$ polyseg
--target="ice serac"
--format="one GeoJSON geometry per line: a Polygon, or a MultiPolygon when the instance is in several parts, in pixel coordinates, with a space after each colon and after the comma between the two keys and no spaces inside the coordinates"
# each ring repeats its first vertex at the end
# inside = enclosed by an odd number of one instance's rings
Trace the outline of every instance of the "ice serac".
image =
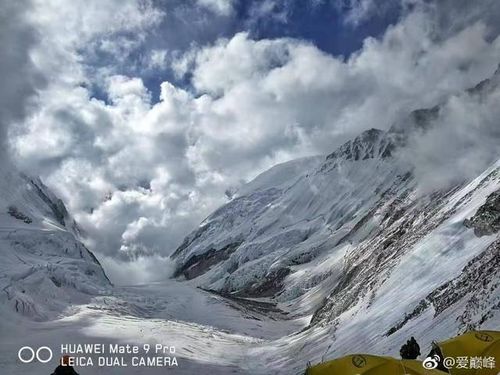
{"type": "Polygon", "coordinates": [[[3,314],[16,313],[35,320],[43,320],[52,318],[63,312],[69,305],[85,301],[89,296],[99,294],[111,285],[97,259],[79,240],[80,231],[61,200],[54,195],[38,178],[31,178],[19,173],[11,167],[3,166],[0,170],[0,253],[2,260],[0,267],[0,305],[3,310],[3,314]]]}

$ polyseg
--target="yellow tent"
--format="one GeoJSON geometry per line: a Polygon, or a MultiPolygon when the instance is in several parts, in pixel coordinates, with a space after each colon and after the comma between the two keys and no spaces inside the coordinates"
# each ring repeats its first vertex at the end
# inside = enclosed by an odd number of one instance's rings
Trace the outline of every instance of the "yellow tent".
{"type": "Polygon", "coordinates": [[[347,356],[337,359],[319,364],[308,369],[306,375],[444,375],[446,374],[438,370],[433,370],[425,369],[420,361],[412,360],[398,360],[390,357],[386,357],[363,354],[356,354],[347,356]]]}
{"type": "Polygon", "coordinates": [[[442,342],[437,343],[443,357],[448,358],[450,362],[447,367],[452,375],[496,375],[500,373],[500,332],[496,331],[471,331],[461,335],[442,342]],[[493,364],[493,368],[489,368],[488,364],[493,364]]]}

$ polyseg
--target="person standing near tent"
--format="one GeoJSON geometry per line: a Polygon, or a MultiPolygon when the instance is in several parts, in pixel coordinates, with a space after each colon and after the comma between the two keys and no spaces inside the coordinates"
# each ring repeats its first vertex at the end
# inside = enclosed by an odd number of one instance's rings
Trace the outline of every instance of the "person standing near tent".
{"type": "Polygon", "coordinates": [[[420,349],[420,347],[414,337],[413,336],[401,347],[400,352],[402,359],[415,359],[421,354],[420,349]]]}

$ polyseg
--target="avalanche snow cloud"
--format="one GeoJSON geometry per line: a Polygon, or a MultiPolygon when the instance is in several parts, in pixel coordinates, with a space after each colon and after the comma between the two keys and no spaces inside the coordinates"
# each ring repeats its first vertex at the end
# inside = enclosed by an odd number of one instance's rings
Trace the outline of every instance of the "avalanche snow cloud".
{"type": "MultiPolygon", "coordinates": [[[[37,95],[24,122],[9,127],[8,140],[16,163],[32,174],[39,175],[64,200],[87,235],[86,244],[97,251],[112,279],[119,280],[134,270],[137,279],[162,277],[160,270],[148,271],[150,265],[161,263],[193,228],[245,182],[276,163],[299,157],[328,153],[362,131],[374,127],[386,130],[413,110],[432,106],[492,75],[500,62],[499,7],[494,0],[429,2],[421,1],[397,1],[398,17],[376,36],[362,29],[368,20],[390,10],[380,8],[377,1],[352,1],[345,7],[334,1],[332,9],[342,12],[344,29],[367,35],[360,49],[337,56],[316,46],[315,40],[304,33],[292,37],[285,32],[263,37],[258,28],[264,18],[283,29],[293,12],[294,2],[266,1],[267,6],[253,7],[242,20],[238,12],[240,1],[190,1],[185,7],[174,1],[165,4],[149,1],[34,1],[2,3],[3,48],[13,54],[2,53],[1,74],[9,79],[2,89],[2,128],[19,120],[34,89],[37,95]],[[175,35],[193,35],[189,43],[176,41],[175,35]],[[47,81],[46,87],[33,83],[47,81]],[[35,71],[39,80],[31,80],[35,71]]],[[[478,103],[468,97],[459,95],[445,106],[440,128],[425,139],[415,141],[407,158],[415,165],[424,193],[483,171],[497,152],[499,115],[494,100],[478,103]]]]}

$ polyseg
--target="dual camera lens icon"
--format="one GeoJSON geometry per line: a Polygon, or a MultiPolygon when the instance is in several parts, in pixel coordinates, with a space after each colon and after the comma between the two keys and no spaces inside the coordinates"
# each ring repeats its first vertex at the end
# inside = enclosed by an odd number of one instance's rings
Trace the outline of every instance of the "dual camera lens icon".
{"type": "Polygon", "coordinates": [[[23,363],[29,363],[33,362],[36,358],[37,361],[41,363],[46,363],[50,361],[53,357],[53,352],[49,347],[45,346],[40,347],[35,351],[32,347],[28,346],[23,346],[18,352],[18,356],[19,360],[23,363]]]}

